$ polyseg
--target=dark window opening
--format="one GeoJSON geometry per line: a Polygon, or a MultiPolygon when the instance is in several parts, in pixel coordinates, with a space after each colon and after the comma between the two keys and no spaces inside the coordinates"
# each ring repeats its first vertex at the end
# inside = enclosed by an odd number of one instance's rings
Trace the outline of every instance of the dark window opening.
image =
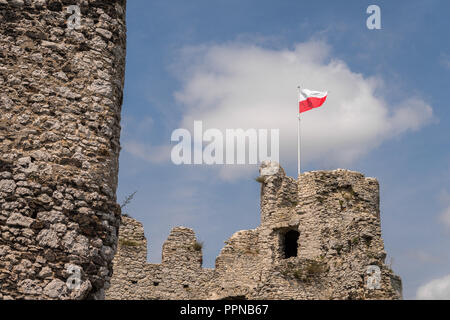
{"type": "Polygon", "coordinates": [[[297,257],[298,243],[299,236],[299,232],[294,230],[289,230],[284,236],[284,256],[286,259],[292,257],[297,257]]]}
{"type": "Polygon", "coordinates": [[[159,284],[159,282],[153,282],[154,287],[155,286],[158,286],[159,284]]]}
{"type": "Polygon", "coordinates": [[[133,284],[137,284],[138,281],[136,280],[131,280],[132,285],[133,284]]]}
{"type": "Polygon", "coordinates": [[[189,289],[189,285],[185,284],[184,283],[183,288],[187,289],[188,287],[189,289]]]}

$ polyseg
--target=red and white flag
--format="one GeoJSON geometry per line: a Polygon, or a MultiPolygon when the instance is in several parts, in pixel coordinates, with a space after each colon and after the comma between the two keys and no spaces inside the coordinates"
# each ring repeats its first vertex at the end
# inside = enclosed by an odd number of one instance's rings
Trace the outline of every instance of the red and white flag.
{"type": "Polygon", "coordinates": [[[301,89],[299,95],[299,113],[301,113],[321,106],[325,101],[327,97],[327,92],[312,91],[307,89],[301,89]]]}

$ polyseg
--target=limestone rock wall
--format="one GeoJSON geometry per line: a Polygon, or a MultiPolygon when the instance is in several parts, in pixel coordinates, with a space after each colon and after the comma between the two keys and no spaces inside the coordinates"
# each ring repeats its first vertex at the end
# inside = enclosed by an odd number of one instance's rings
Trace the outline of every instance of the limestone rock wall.
{"type": "Polygon", "coordinates": [[[121,110],[126,48],[125,0],[0,0],[0,299],[65,299],[102,298],[112,273],[111,261],[115,253],[120,216],[120,208],[116,203],[115,193],[117,184],[121,110]],[[81,13],[81,28],[69,29],[67,22],[71,14],[66,11],[69,5],[78,5],[81,13]],[[78,287],[70,289],[66,284],[74,268],[79,268],[81,277],[78,287]]]}
{"type": "Polygon", "coordinates": [[[202,253],[193,231],[183,227],[174,228],[163,247],[162,264],[149,264],[142,258],[146,256],[146,244],[141,223],[125,217],[119,233],[120,243],[114,262],[114,273],[106,299],[401,299],[401,281],[385,263],[386,254],[381,236],[381,227],[379,207],[379,186],[376,179],[364,177],[361,173],[343,170],[306,172],[297,180],[286,176],[284,170],[275,163],[263,163],[258,179],[261,183],[261,225],[255,229],[238,231],[229,239],[216,260],[215,269],[201,268],[202,253]],[[286,257],[287,232],[299,232],[294,256],[286,257]],[[368,286],[369,277],[374,277],[373,268],[379,271],[380,286],[368,286]],[[139,245],[129,241],[134,237],[139,237],[139,245]]]}

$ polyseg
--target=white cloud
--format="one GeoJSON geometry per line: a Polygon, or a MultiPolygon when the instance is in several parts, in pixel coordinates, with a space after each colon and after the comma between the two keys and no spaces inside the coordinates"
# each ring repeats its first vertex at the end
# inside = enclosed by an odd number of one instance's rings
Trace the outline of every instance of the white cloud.
{"type": "Polygon", "coordinates": [[[135,157],[150,163],[155,164],[168,163],[170,160],[170,146],[168,142],[166,145],[156,145],[143,141],[143,139],[148,139],[154,135],[157,129],[155,125],[155,120],[151,117],[147,115],[144,115],[139,118],[128,116],[124,117],[122,121],[123,134],[121,143],[124,151],[135,157]]]}
{"type": "Polygon", "coordinates": [[[440,256],[436,256],[430,253],[420,249],[415,248],[415,249],[410,252],[407,253],[410,258],[425,264],[436,263],[437,263],[441,262],[442,258],[440,256]]]}
{"type": "Polygon", "coordinates": [[[450,275],[437,279],[433,280],[422,286],[418,288],[416,295],[417,299],[426,300],[430,299],[441,300],[450,300],[450,275]]]}
{"type": "Polygon", "coordinates": [[[450,206],[444,210],[440,216],[441,221],[445,224],[446,227],[450,228],[450,206]]]}
{"type": "Polygon", "coordinates": [[[439,220],[444,224],[444,226],[450,229],[450,194],[446,189],[442,189],[438,197],[440,201],[445,207],[445,208],[441,213],[439,216],[439,220]]]}
{"type": "Polygon", "coordinates": [[[449,193],[446,189],[442,189],[438,196],[439,200],[444,204],[450,204],[450,191],[449,193]]]}
{"type": "Polygon", "coordinates": [[[151,163],[167,163],[170,159],[170,153],[171,147],[168,145],[154,146],[142,143],[135,141],[129,140],[122,143],[124,151],[125,151],[136,157],[151,163]]]}
{"type": "MultiPolygon", "coordinates": [[[[332,58],[327,44],[323,42],[308,42],[295,45],[294,49],[272,50],[252,45],[235,43],[187,48],[182,51],[181,60],[176,69],[182,83],[182,88],[175,94],[176,98],[183,106],[183,119],[180,127],[192,129],[194,120],[203,120],[204,130],[208,128],[239,128],[248,129],[275,128],[280,129],[280,161],[284,166],[296,164],[297,114],[297,88],[298,83],[308,89],[329,91],[328,100],[323,107],[302,114],[302,163],[314,163],[319,170],[320,166],[332,167],[347,166],[386,140],[411,130],[418,130],[432,119],[432,108],[418,97],[408,97],[393,106],[388,96],[380,96],[376,94],[383,84],[382,78],[374,77],[366,77],[351,70],[344,61],[332,58]]],[[[230,177],[232,170],[227,168],[221,171],[221,177],[230,177]]],[[[244,177],[239,169],[235,177],[244,177]]]]}

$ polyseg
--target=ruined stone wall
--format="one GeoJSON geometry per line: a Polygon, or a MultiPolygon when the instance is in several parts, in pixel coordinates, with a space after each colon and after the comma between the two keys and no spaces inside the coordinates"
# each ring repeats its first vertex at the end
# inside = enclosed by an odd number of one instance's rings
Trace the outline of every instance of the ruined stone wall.
{"type": "Polygon", "coordinates": [[[115,194],[117,185],[121,106],[124,77],[126,38],[125,13],[125,0],[0,0],[0,299],[63,299],[102,298],[112,273],[111,261],[115,253],[120,216],[115,194]],[[69,5],[78,5],[81,12],[80,28],[68,29],[67,19],[72,15],[66,11],[69,5]],[[81,286],[69,287],[65,283],[71,275],[69,267],[81,268],[81,286]]]}
{"type": "Polygon", "coordinates": [[[147,264],[146,259],[146,242],[141,224],[130,218],[124,218],[120,231],[118,252],[114,260],[114,273],[106,299],[397,299],[401,298],[401,281],[385,263],[386,254],[381,236],[381,227],[379,207],[379,186],[376,179],[364,177],[361,173],[344,170],[305,172],[296,180],[285,175],[284,170],[275,163],[264,163],[260,169],[261,195],[261,225],[252,230],[238,231],[229,239],[216,260],[215,269],[201,268],[202,254],[193,230],[182,227],[174,228],[164,245],[162,264],[147,264]],[[285,258],[285,234],[292,230],[299,232],[296,256],[285,258]],[[380,288],[372,288],[366,284],[369,277],[374,277],[369,266],[376,266],[380,271],[380,288]]]}

